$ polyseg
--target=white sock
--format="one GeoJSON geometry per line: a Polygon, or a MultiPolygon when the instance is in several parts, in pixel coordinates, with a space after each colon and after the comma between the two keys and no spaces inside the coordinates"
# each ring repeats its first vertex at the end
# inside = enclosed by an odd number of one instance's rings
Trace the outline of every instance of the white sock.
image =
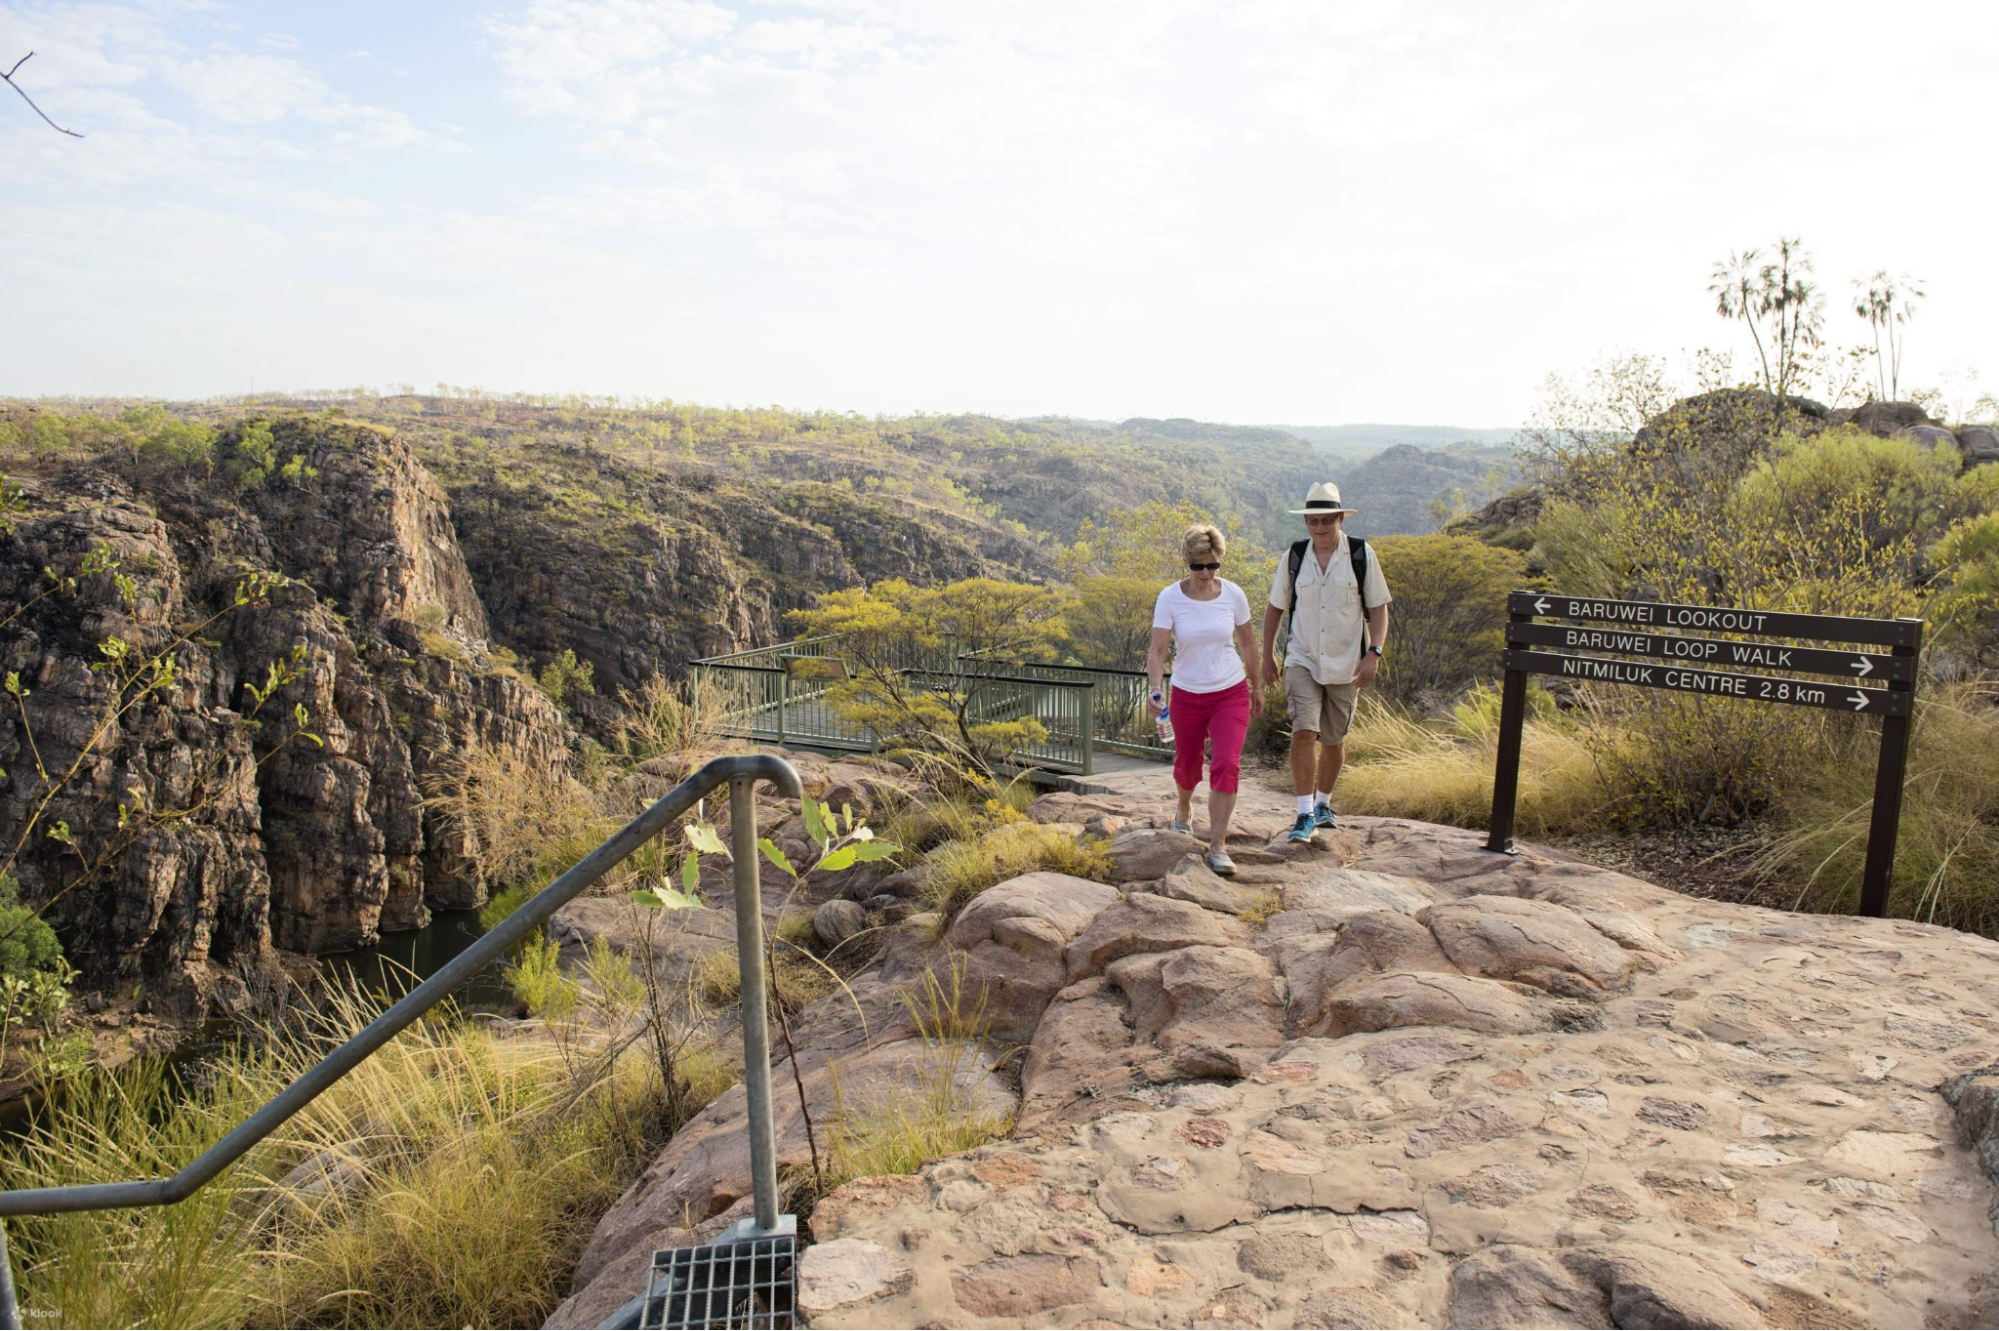
{"type": "Polygon", "coordinates": [[[1311,795],[1298,795],[1297,800],[1299,814],[1308,815],[1313,812],[1313,800],[1311,795]]]}
{"type": "Polygon", "coordinates": [[[1327,792],[1317,792],[1315,798],[1317,804],[1329,805],[1331,792],[1327,792]]]}

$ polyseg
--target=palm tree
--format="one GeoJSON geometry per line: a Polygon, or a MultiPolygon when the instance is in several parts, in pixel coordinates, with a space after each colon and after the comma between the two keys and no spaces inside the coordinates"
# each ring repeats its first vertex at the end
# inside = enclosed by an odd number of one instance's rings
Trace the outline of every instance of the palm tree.
{"type": "Polygon", "coordinates": [[[1857,293],[1854,308],[1856,313],[1867,320],[1873,333],[1877,367],[1877,384],[1886,400],[1893,400],[1899,389],[1899,368],[1904,342],[1896,333],[1913,317],[1915,304],[1927,295],[1920,282],[1905,273],[1892,279],[1885,270],[1877,271],[1865,286],[1857,279],[1852,283],[1857,293]],[[1883,331],[1887,333],[1888,345],[1884,356],[1882,341],[1883,331]]]}
{"type": "Polygon", "coordinates": [[[1759,356],[1766,391],[1772,388],[1768,359],[1760,337],[1759,319],[1770,312],[1763,274],[1759,269],[1760,252],[1752,248],[1739,253],[1733,253],[1714,265],[1708,290],[1716,299],[1716,312],[1725,319],[1741,318],[1749,328],[1759,356]]]}
{"type": "Polygon", "coordinates": [[[1813,264],[1798,238],[1779,238],[1776,262],[1765,265],[1760,272],[1760,294],[1766,309],[1777,314],[1778,369],[1774,393],[1781,399],[1800,376],[1803,353],[1820,345],[1823,316],[1823,299],[1809,277],[1813,264]]]}

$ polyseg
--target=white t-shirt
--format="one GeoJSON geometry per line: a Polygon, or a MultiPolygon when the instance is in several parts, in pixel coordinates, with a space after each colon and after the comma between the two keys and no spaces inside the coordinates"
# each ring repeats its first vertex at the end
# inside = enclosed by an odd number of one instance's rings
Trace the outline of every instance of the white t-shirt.
{"type": "MultiPolygon", "coordinates": [[[[1353,682],[1368,632],[1353,571],[1347,535],[1342,531],[1336,548],[1322,569],[1309,545],[1297,578],[1297,608],[1293,615],[1284,665],[1305,667],[1320,685],[1343,685],[1353,682]]],[[[1391,597],[1381,570],[1378,545],[1369,542],[1366,599],[1369,608],[1388,603],[1391,597]]],[[[1279,610],[1291,609],[1287,552],[1278,559],[1267,604],[1279,610]]]]}
{"type": "Polygon", "coordinates": [[[1192,693],[1210,693],[1230,688],[1247,679],[1243,664],[1233,645],[1234,629],[1251,621],[1247,597],[1236,583],[1220,578],[1220,592],[1213,600],[1199,601],[1186,595],[1177,581],[1161,590],[1155,604],[1153,628],[1172,630],[1174,649],[1171,684],[1175,687],[1192,693]]]}

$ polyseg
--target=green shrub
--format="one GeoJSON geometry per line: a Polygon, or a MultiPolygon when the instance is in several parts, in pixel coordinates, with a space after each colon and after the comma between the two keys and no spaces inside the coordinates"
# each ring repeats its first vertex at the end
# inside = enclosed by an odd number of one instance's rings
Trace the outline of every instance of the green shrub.
{"type": "Polygon", "coordinates": [[[530,1015],[560,1021],[574,1014],[581,996],[579,986],[562,972],[560,965],[560,946],[547,937],[531,937],[523,941],[515,960],[503,969],[503,977],[530,1015]]]}
{"type": "Polygon", "coordinates": [[[560,705],[573,695],[594,693],[593,673],[594,669],[592,663],[578,659],[573,649],[565,648],[561,653],[546,663],[537,677],[536,683],[552,701],[560,705]]]}
{"type": "Polygon", "coordinates": [[[1387,696],[1406,703],[1454,695],[1479,680],[1499,674],[1509,592],[1538,585],[1529,575],[1524,554],[1494,547],[1469,537],[1444,535],[1388,536],[1375,542],[1385,575],[1394,578],[1390,650],[1384,655],[1379,686],[1387,696]]]}

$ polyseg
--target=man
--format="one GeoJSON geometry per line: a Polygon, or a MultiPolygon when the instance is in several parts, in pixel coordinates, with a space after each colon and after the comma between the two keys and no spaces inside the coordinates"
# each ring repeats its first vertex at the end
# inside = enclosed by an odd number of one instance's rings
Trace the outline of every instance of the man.
{"type": "Polygon", "coordinates": [[[1389,592],[1373,551],[1359,538],[1350,540],[1342,529],[1344,517],[1357,511],[1343,506],[1337,486],[1321,482],[1311,487],[1303,508],[1289,512],[1304,517],[1310,540],[1296,542],[1277,567],[1263,621],[1263,682],[1267,688],[1281,677],[1274,644],[1286,611],[1292,612],[1289,639],[1282,669],[1292,729],[1291,762],[1298,812],[1289,840],[1310,843],[1316,828],[1337,826],[1330,799],[1344,760],[1344,746],[1359,689],[1374,682],[1387,636],[1389,592]]]}

